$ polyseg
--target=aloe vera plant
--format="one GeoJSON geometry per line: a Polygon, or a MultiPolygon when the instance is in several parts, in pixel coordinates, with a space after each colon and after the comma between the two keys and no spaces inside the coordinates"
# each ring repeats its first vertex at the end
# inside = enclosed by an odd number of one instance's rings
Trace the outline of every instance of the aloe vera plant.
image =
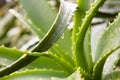
{"type": "MultiPolygon", "coordinates": [[[[99,80],[119,80],[120,78],[120,68],[119,70],[120,62],[120,49],[119,51],[120,45],[120,33],[119,35],[120,29],[120,13],[112,23],[109,23],[109,25],[103,29],[102,29],[100,33],[96,34],[100,37],[95,37],[93,33],[93,29],[91,26],[91,22],[94,17],[97,13],[100,8],[106,1],[107,0],[79,0],[75,3],[71,3],[63,0],[60,0],[60,5],[58,13],[51,8],[47,0],[19,0],[20,5],[22,5],[22,8],[26,11],[27,17],[22,16],[19,12],[17,12],[18,8],[8,10],[15,16],[23,23],[28,26],[28,27],[39,39],[39,43],[33,47],[34,48],[30,51],[24,50],[24,51],[14,48],[8,48],[4,46],[0,46],[0,58],[1,62],[0,67],[0,80],[39,80],[43,79],[48,80],[99,80]],[[72,22],[74,23],[73,27],[69,30],[68,27],[71,23],[72,22]],[[113,59],[113,61],[110,60],[113,59]]],[[[59,3],[59,0],[55,0],[58,1],[59,3]]]]}

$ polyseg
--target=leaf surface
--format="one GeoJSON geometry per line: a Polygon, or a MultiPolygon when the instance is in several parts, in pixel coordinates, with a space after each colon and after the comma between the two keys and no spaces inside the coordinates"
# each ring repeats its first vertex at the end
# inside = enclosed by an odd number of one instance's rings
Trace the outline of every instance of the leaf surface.
{"type": "Polygon", "coordinates": [[[28,70],[17,72],[14,73],[8,76],[1,78],[0,79],[1,80],[42,80],[40,79],[44,80],[43,79],[47,80],[52,78],[50,77],[59,77],[63,78],[68,76],[69,74],[63,71],[52,70],[42,69],[36,69],[32,70],[28,70]]]}
{"type": "Polygon", "coordinates": [[[51,7],[49,3],[48,5],[48,0],[19,0],[20,4],[22,5],[26,12],[29,18],[35,26],[36,27],[42,30],[44,34],[45,33],[46,33],[50,27],[51,27],[53,23],[55,18],[56,18],[57,12],[56,12],[52,9],[52,5],[51,7]],[[28,3],[29,1],[29,5],[28,3]]]}
{"type": "Polygon", "coordinates": [[[119,39],[120,35],[119,32],[120,34],[120,16],[118,16],[116,20],[115,18],[115,20],[112,24],[111,22],[110,24],[105,30],[99,39],[96,47],[95,52],[94,62],[96,62],[102,55],[106,55],[104,54],[110,51],[111,50],[112,50],[120,45],[120,37],[119,39]]]}
{"type": "Polygon", "coordinates": [[[79,72],[79,70],[78,70],[69,76],[69,74],[64,72],[64,71],[49,70],[45,69],[41,70],[43,69],[39,70],[41,69],[35,69],[33,70],[27,70],[19,72],[16,72],[8,76],[1,78],[0,79],[1,80],[22,80],[20,79],[25,80],[35,80],[33,79],[38,80],[81,80],[81,77],[79,76],[81,76],[79,72]]]}
{"type": "Polygon", "coordinates": [[[120,34],[119,36],[120,29],[119,31],[120,25],[119,20],[120,22],[120,16],[118,16],[116,20],[112,23],[110,24],[108,28],[106,28],[106,29],[103,33],[99,39],[96,49],[95,60],[95,65],[93,69],[93,75],[94,79],[92,80],[95,80],[99,78],[100,79],[101,74],[102,76],[103,67],[105,63],[106,60],[111,53],[112,55],[112,53],[120,48],[120,43],[119,45],[120,41],[120,38],[119,40],[120,34]]]}

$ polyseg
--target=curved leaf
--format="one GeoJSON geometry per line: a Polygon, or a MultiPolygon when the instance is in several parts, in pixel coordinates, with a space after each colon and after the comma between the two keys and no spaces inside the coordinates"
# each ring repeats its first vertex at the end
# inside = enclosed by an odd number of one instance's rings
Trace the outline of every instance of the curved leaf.
{"type": "Polygon", "coordinates": [[[120,46],[119,46],[115,48],[109,52],[108,52],[98,60],[93,69],[93,80],[97,80],[95,79],[100,80],[101,79],[103,68],[104,65],[106,60],[110,54],[111,54],[115,51],[119,49],[120,49],[120,46]]]}
{"type": "MultiPolygon", "coordinates": [[[[42,52],[48,50],[53,44],[60,36],[64,31],[66,27],[71,19],[73,13],[72,13],[75,9],[77,7],[72,7],[72,10],[70,6],[71,5],[73,5],[62,0],[61,3],[61,8],[59,12],[58,17],[55,22],[51,28],[41,41],[33,50],[35,52],[42,52]]],[[[9,74],[27,65],[39,57],[35,57],[27,55],[24,55],[21,57],[12,64],[8,66],[2,70],[0,72],[0,76],[8,75],[9,74]],[[22,63],[25,65],[20,66],[22,63]],[[25,62],[27,63],[24,64],[24,62],[25,62]],[[8,71],[7,72],[7,73],[4,72],[8,71]]],[[[71,70],[70,68],[68,69],[63,65],[66,69],[66,70],[70,70],[70,72],[73,71],[73,67],[71,70]]],[[[70,65],[69,67],[71,67],[70,65]]]]}
{"type": "Polygon", "coordinates": [[[87,13],[86,11],[86,14],[85,19],[84,19],[82,24],[80,28],[79,27],[79,32],[75,34],[77,34],[76,37],[76,41],[72,44],[74,44],[73,49],[74,54],[76,59],[77,66],[79,66],[85,70],[86,71],[90,72],[91,70],[90,71],[91,67],[92,65],[93,67],[93,64],[92,59],[90,55],[92,54],[90,53],[88,54],[84,53],[84,49],[83,45],[86,33],[90,25],[92,20],[95,15],[96,12],[98,11],[99,7],[103,5],[105,1],[106,0],[99,0],[95,1],[95,3],[91,5],[91,7],[87,13]]]}
{"type": "Polygon", "coordinates": [[[118,16],[116,20],[112,23],[110,24],[108,28],[106,28],[106,29],[101,36],[98,41],[97,47],[96,47],[94,60],[95,64],[93,71],[93,74],[94,80],[99,79],[100,79],[102,74],[103,68],[104,65],[106,60],[110,54],[111,54],[116,50],[119,48],[120,48],[120,38],[119,40],[120,34],[119,36],[120,28],[120,16],[118,16]]]}
{"type": "Polygon", "coordinates": [[[54,23],[53,24],[53,25],[46,34],[35,49],[33,51],[41,52],[45,51],[51,47],[55,42],[57,39],[58,41],[58,39],[63,33],[68,25],[70,21],[72,16],[73,16],[73,12],[75,11],[76,7],[76,5],[69,3],[63,0],[61,0],[61,5],[60,10],[56,19],[54,23]],[[72,7],[73,8],[70,7],[71,5],[72,7]]]}
{"type": "Polygon", "coordinates": [[[106,54],[104,53],[111,52],[109,51],[114,49],[114,48],[119,46],[120,44],[120,33],[119,35],[120,31],[120,15],[116,18],[118,19],[114,19],[116,20],[112,23],[110,23],[109,27],[107,27],[99,39],[96,47],[94,61],[95,62],[102,56],[106,54]]]}
{"type": "Polygon", "coordinates": [[[97,43],[97,42],[100,36],[103,32],[107,25],[107,23],[101,23],[103,24],[98,24],[91,27],[91,43],[90,41],[91,45],[92,56],[93,62],[94,60],[95,55],[95,51],[97,43]]]}
{"type": "Polygon", "coordinates": [[[1,80],[42,80],[40,79],[50,80],[52,76],[53,77],[56,77],[63,78],[68,76],[69,74],[63,71],[52,70],[42,69],[36,69],[32,70],[28,70],[17,72],[14,73],[8,76],[1,78],[0,79],[1,80]]]}
{"type": "Polygon", "coordinates": [[[0,79],[1,80],[22,80],[20,79],[25,80],[83,80],[85,79],[81,78],[81,73],[80,75],[79,69],[72,74],[70,76],[69,74],[64,72],[65,71],[58,71],[54,70],[40,69],[42,70],[38,69],[34,69],[36,70],[28,70],[20,72],[16,72],[8,76],[1,78],[0,79]]]}
{"type": "MultiPolygon", "coordinates": [[[[8,65],[15,61],[16,60],[24,54],[28,54],[30,52],[24,51],[20,51],[15,48],[7,48],[3,46],[1,46],[0,49],[0,69],[1,67],[0,71],[5,70],[3,69],[7,66],[10,67],[8,65]]],[[[58,64],[60,63],[55,60],[55,59],[48,56],[44,56],[45,54],[44,52],[43,55],[42,55],[28,66],[23,69],[31,69],[35,68],[44,69],[42,68],[50,69],[59,70],[63,70],[63,66],[62,68],[61,64],[58,64]]],[[[26,64],[26,62],[22,63],[25,64],[26,64]]],[[[6,73],[9,72],[8,70],[6,73]]]]}
{"type": "Polygon", "coordinates": [[[63,70],[68,72],[71,73],[75,70],[74,69],[73,65],[69,64],[69,62],[66,62],[63,58],[59,58],[59,57],[53,54],[42,54],[38,53],[34,52],[36,53],[28,53],[28,55],[33,56],[43,56],[53,59],[58,65],[62,67],[63,70]]]}
{"type": "Polygon", "coordinates": [[[112,73],[112,72],[119,71],[120,70],[119,66],[120,62],[120,49],[117,50],[108,57],[105,63],[102,74],[102,78],[103,78],[108,75],[112,73]]]}
{"type": "Polygon", "coordinates": [[[112,72],[105,76],[103,80],[119,80],[120,78],[120,71],[115,71],[113,72],[112,72]]]}
{"type": "Polygon", "coordinates": [[[49,3],[48,5],[48,0],[19,0],[19,1],[22,6],[24,10],[25,8],[26,13],[27,13],[29,18],[30,18],[31,21],[35,26],[36,27],[42,30],[43,33],[46,33],[50,27],[51,27],[53,23],[55,18],[56,18],[57,13],[53,10],[52,5],[51,7],[49,3]],[[29,5],[28,3],[29,1],[29,5]]]}
{"type": "Polygon", "coordinates": [[[16,11],[14,9],[10,9],[9,12],[16,16],[17,18],[21,20],[24,24],[28,26],[32,32],[40,38],[42,38],[40,37],[44,34],[43,33],[39,28],[35,27],[35,25],[34,25],[30,22],[24,17],[16,11]]]}
{"type": "Polygon", "coordinates": [[[11,49],[13,48],[7,48],[3,46],[0,46],[0,65],[2,66],[6,66],[10,64],[14,61],[18,59],[20,56],[24,54],[24,52],[22,51],[20,51],[15,48],[11,49]]]}

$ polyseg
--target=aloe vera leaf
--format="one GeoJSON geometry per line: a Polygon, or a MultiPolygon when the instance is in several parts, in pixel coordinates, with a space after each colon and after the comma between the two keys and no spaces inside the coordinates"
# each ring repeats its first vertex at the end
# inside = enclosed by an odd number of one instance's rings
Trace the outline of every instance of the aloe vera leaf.
{"type": "MultiPolygon", "coordinates": [[[[51,26],[55,18],[57,13],[53,10],[51,6],[49,5],[47,0],[43,0],[39,1],[39,0],[34,1],[34,0],[33,1],[31,0],[30,4],[28,4],[28,1],[20,0],[19,0],[20,2],[20,3],[26,11],[26,12],[28,15],[28,16],[31,20],[32,22],[33,20],[33,24],[34,23],[39,27],[38,31],[39,29],[44,33],[42,34],[46,33],[51,26]],[[36,5],[37,3],[38,5],[34,7],[30,5],[36,5]],[[44,10],[43,11],[44,8],[48,8],[44,10]],[[49,15],[48,13],[49,11],[49,15]]],[[[64,47],[63,43],[62,46],[60,42],[61,40],[58,40],[60,41],[56,43],[60,44],[60,48],[61,47],[66,51],[70,52],[70,53],[72,52],[68,49],[72,48],[70,46],[68,47],[64,47]]],[[[67,41],[71,41],[65,38],[62,40],[63,42],[63,40],[67,42],[67,41]]],[[[57,1],[57,2],[61,2],[59,1],[61,0],[57,1]]],[[[42,36],[44,35],[40,35],[38,36],[42,36]]],[[[73,5],[69,6],[70,7],[73,5]]]]}
{"type": "Polygon", "coordinates": [[[95,14],[98,10],[101,5],[106,1],[104,0],[97,0],[96,2],[92,4],[90,9],[86,14],[85,18],[80,28],[78,34],[77,32],[77,37],[76,42],[72,43],[75,44],[74,48],[73,49],[75,56],[77,64],[77,66],[79,66],[85,70],[86,71],[90,72],[91,70],[90,71],[91,67],[92,65],[93,67],[92,60],[92,59],[90,55],[84,53],[83,40],[84,42],[85,35],[91,23],[91,21],[93,18],[95,14]]]}
{"type": "Polygon", "coordinates": [[[105,54],[106,55],[101,56],[94,66],[93,71],[93,80],[97,80],[95,79],[100,80],[101,80],[103,68],[104,65],[106,60],[110,54],[111,54],[115,51],[119,49],[120,49],[120,46],[118,46],[116,47],[105,54]]]}
{"type": "Polygon", "coordinates": [[[56,55],[57,55],[62,58],[71,65],[75,67],[75,63],[72,57],[67,53],[59,47],[60,46],[56,44],[56,45],[53,46],[53,49],[57,50],[55,51],[56,55]]]}
{"type": "Polygon", "coordinates": [[[19,51],[15,48],[7,48],[3,46],[0,46],[0,65],[6,66],[10,64],[14,61],[18,59],[18,58],[25,52],[19,51]]]}
{"type": "Polygon", "coordinates": [[[94,60],[95,65],[93,70],[94,80],[95,80],[99,77],[101,77],[103,69],[103,67],[105,63],[105,62],[109,55],[113,53],[113,52],[119,48],[120,48],[120,44],[119,46],[120,41],[119,36],[120,36],[119,33],[120,32],[119,29],[120,22],[119,24],[120,18],[120,16],[118,16],[117,19],[114,20],[114,22],[109,24],[109,27],[107,27],[99,39],[98,42],[97,46],[95,52],[96,50],[95,55],[95,62],[94,60]]]}
{"type": "Polygon", "coordinates": [[[35,79],[36,80],[41,80],[39,79],[44,80],[84,80],[84,78],[81,78],[80,70],[78,69],[73,73],[70,75],[67,73],[63,71],[52,70],[42,69],[36,69],[32,70],[27,70],[20,72],[16,72],[8,76],[1,78],[0,79],[1,80],[22,80],[20,79],[25,80],[31,80],[35,79]]]}
{"type": "MultiPolygon", "coordinates": [[[[56,38],[59,38],[61,34],[62,34],[70,20],[72,16],[72,11],[74,11],[76,7],[73,7],[71,10],[70,6],[71,4],[64,2],[66,1],[61,0],[61,8],[58,14],[58,18],[57,19],[51,28],[45,36],[41,41],[33,50],[35,52],[42,51],[40,52],[45,51],[51,47],[53,43],[58,39],[56,38]],[[65,14],[64,15],[64,16],[61,15],[65,14]]],[[[8,66],[0,71],[0,75],[1,77],[5,75],[7,75],[23,67],[24,67],[35,60],[35,59],[39,58],[35,56],[36,57],[31,56],[24,54],[26,55],[24,55],[17,60],[12,64],[8,66]],[[19,66],[22,64],[22,63],[25,65],[19,66]],[[27,63],[25,64],[24,63],[25,61],[27,63]],[[4,72],[9,71],[6,73],[4,72]]]]}
{"type": "Polygon", "coordinates": [[[49,3],[48,5],[48,0],[19,0],[20,3],[25,10],[28,16],[31,21],[35,26],[36,27],[42,30],[45,34],[52,25],[56,17],[57,13],[53,10],[52,5],[51,7],[49,3]],[[28,3],[29,1],[29,5],[28,3]]]}
{"type": "Polygon", "coordinates": [[[62,67],[64,71],[71,73],[74,71],[74,67],[67,62],[62,58],[59,57],[54,54],[49,53],[51,54],[41,54],[36,52],[34,53],[28,53],[28,55],[33,56],[43,56],[53,59],[55,61],[56,61],[57,64],[62,67]]]}
{"type": "Polygon", "coordinates": [[[70,74],[63,71],[55,70],[50,69],[52,70],[46,69],[34,69],[32,70],[27,70],[13,73],[13,74],[0,78],[0,80],[39,80],[43,79],[48,80],[49,79],[50,80],[52,76],[53,77],[56,77],[63,78],[68,76],[70,74]]]}
{"type": "Polygon", "coordinates": [[[90,41],[91,45],[92,57],[92,58],[94,62],[95,52],[96,46],[99,38],[101,34],[102,34],[104,30],[107,26],[107,25],[106,21],[105,23],[94,25],[91,27],[91,43],[90,41]]]}
{"type": "MultiPolygon", "coordinates": [[[[67,29],[66,31],[65,29],[65,31],[62,35],[57,41],[56,44],[58,44],[59,48],[60,48],[65,52],[71,56],[73,56],[72,51],[71,47],[72,49],[72,39],[71,38],[72,34],[71,33],[72,31],[67,29]],[[67,44],[67,45],[64,44],[68,43],[67,44]]],[[[56,51],[57,51],[57,50],[56,49],[56,51]]]]}
{"type": "Polygon", "coordinates": [[[77,2],[79,6],[80,10],[88,10],[90,8],[90,4],[95,0],[83,0],[85,1],[81,0],[77,0],[77,2]]]}
{"type": "MultiPolygon", "coordinates": [[[[5,67],[6,66],[7,66],[16,60],[21,56],[24,54],[30,53],[26,51],[20,51],[15,48],[9,48],[2,46],[0,46],[0,63],[1,69],[5,67]]],[[[59,64],[58,66],[58,62],[57,64],[56,61],[51,58],[43,56],[42,56],[36,60],[28,66],[24,68],[34,69],[32,68],[40,68],[40,69],[44,68],[49,69],[62,70],[62,68],[59,64]]]]}
{"type": "Polygon", "coordinates": [[[87,57],[89,61],[90,60],[91,60],[89,64],[90,66],[91,64],[90,68],[91,71],[89,72],[92,72],[93,65],[92,64],[93,64],[91,51],[91,46],[90,41],[91,37],[90,39],[91,33],[91,28],[90,30],[91,26],[87,31],[86,35],[85,36],[83,45],[84,49],[84,53],[88,55],[87,57]]]}
{"type": "Polygon", "coordinates": [[[28,26],[31,31],[41,39],[42,35],[43,35],[43,33],[39,28],[35,27],[35,25],[28,20],[19,13],[13,9],[11,9],[8,11],[19,19],[26,25],[28,26]]]}
{"type": "Polygon", "coordinates": [[[93,1],[94,0],[83,0],[85,1],[81,0],[77,0],[78,6],[77,10],[75,12],[74,20],[73,33],[73,37],[72,35],[73,39],[73,42],[75,42],[77,37],[76,34],[77,33],[79,32],[79,27],[81,27],[82,23],[82,19],[85,17],[86,13],[85,13],[88,9],[89,11],[90,5],[93,1]]]}
{"type": "Polygon", "coordinates": [[[108,75],[114,72],[119,71],[120,71],[119,64],[120,66],[120,49],[117,50],[108,57],[105,63],[102,73],[102,79],[103,79],[108,75]]]}
{"type": "Polygon", "coordinates": [[[41,51],[40,52],[44,51],[48,49],[54,44],[57,39],[58,41],[58,38],[62,35],[69,23],[73,15],[74,10],[75,12],[76,7],[77,6],[70,3],[66,2],[63,0],[61,0],[61,7],[57,17],[54,24],[53,25],[46,34],[35,49],[32,51],[39,51],[37,52],[41,51]],[[70,6],[75,6],[71,8],[70,6]]]}
{"type": "MultiPolygon", "coordinates": [[[[42,68],[57,70],[68,71],[69,73],[69,74],[73,72],[74,71],[72,66],[68,63],[64,61],[64,60],[57,57],[57,56],[44,53],[38,53],[40,57],[28,66],[24,68],[26,69],[30,69],[37,68],[41,69],[39,68],[44,69],[42,68]]],[[[4,47],[0,47],[0,52],[1,58],[0,56],[1,61],[3,61],[5,62],[1,62],[0,67],[1,65],[1,67],[0,71],[4,71],[6,72],[2,74],[1,72],[1,75],[3,75],[8,73],[13,70],[8,71],[8,70],[6,71],[5,67],[6,65],[9,69],[9,66],[7,65],[11,64],[15,59],[16,61],[18,57],[19,58],[21,55],[26,54],[32,54],[32,55],[35,53],[30,53],[26,51],[20,51],[16,49],[12,49],[4,47]]],[[[27,63],[25,62],[21,65],[25,65],[27,63]]],[[[17,69],[15,68],[17,67],[13,66],[14,69],[17,69]]],[[[33,55],[32,57],[34,57],[33,55]]]]}
{"type": "MultiPolygon", "coordinates": [[[[27,19],[23,17],[19,14],[16,12],[12,10],[11,12],[11,10],[9,11],[21,20],[21,21],[28,25],[34,34],[35,34],[41,39],[43,35],[45,32],[41,30],[41,26],[40,28],[38,28],[33,24],[27,20],[27,19]]],[[[69,39],[70,37],[69,33],[70,35],[70,31],[68,32],[67,30],[64,34],[64,39],[62,39],[60,38],[57,42],[57,44],[60,44],[58,45],[64,49],[62,50],[68,51],[66,52],[71,53],[73,52],[69,49],[71,49],[70,45],[71,47],[71,39],[69,39]],[[70,44],[66,45],[66,48],[62,43],[61,45],[61,40],[63,42],[67,42],[70,44]]],[[[71,6],[74,7],[72,5],[68,6],[71,7],[71,6]]],[[[46,2],[47,2],[47,1],[46,0],[46,2]]],[[[47,5],[48,5],[48,4],[47,3],[47,5]]],[[[44,27],[43,26],[43,28],[44,28],[44,27]]]]}
{"type": "Polygon", "coordinates": [[[102,80],[119,80],[120,78],[120,71],[114,71],[105,76],[102,80]]]}
{"type": "Polygon", "coordinates": [[[36,68],[41,69],[45,68],[48,69],[60,70],[64,69],[53,59],[48,57],[42,56],[40,56],[40,57],[31,63],[27,66],[26,65],[25,69],[32,69],[36,68]]]}
{"type": "Polygon", "coordinates": [[[120,38],[119,40],[120,34],[119,36],[120,29],[119,25],[120,27],[120,16],[118,16],[117,19],[115,19],[113,23],[109,23],[109,25],[105,30],[99,39],[96,47],[95,52],[94,62],[95,64],[97,60],[103,55],[105,55],[106,52],[108,52],[116,47],[120,45],[119,42],[120,44],[120,38]]]}

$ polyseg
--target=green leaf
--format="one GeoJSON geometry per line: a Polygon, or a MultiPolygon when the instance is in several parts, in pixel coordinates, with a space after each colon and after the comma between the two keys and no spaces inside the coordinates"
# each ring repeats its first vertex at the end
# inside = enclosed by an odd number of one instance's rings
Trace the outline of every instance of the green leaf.
{"type": "Polygon", "coordinates": [[[42,69],[35,69],[33,70],[27,70],[19,72],[16,72],[8,76],[6,76],[2,78],[0,78],[0,80],[35,80],[33,79],[38,80],[83,80],[85,79],[81,78],[81,73],[80,75],[79,69],[75,71],[75,72],[70,75],[67,73],[63,71],[52,70],[42,69]]]}
{"type": "Polygon", "coordinates": [[[91,65],[94,65],[92,63],[92,59],[90,55],[91,55],[91,53],[87,54],[84,52],[84,48],[83,44],[84,46],[84,41],[86,33],[91,23],[91,21],[93,18],[95,14],[98,10],[100,6],[102,6],[103,3],[104,5],[105,0],[96,0],[98,1],[94,1],[96,2],[92,4],[91,7],[87,13],[86,11],[86,15],[80,28],[79,27],[79,31],[80,32],[76,33],[76,41],[72,43],[74,44],[73,50],[77,64],[77,66],[79,66],[85,70],[86,71],[90,72],[91,71],[90,68],[91,70],[91,65]]]}
{"type": "Polygon", "coordinates": [[[8,65],[12,63],[13,61],[17,60],[20,56],[24,54],[24,52],[22,51],[20,51],[15,48],[7,48],[3,46],[0,46],[0,66],[4,66],[3,67],[8,65]]]}
{"type": "MultiPolygon", "coordinates": [[[[64,61],[61,59],[62,60],[57,62],[56,58],[57,60],[56,56],[57,57],[56,55],[55,58],[48,56],[44,56],[47,54],[45,53],[39,53],[41,56],[36,60],[29,65],[30,66],[25,67],[26,70],[27,68],[30,69],[36,68],[43,69],[43,68],[50,69],[59,70],[63,70],[63,68],[62,61],[63,61],[65,65],[66,65],[64,61]]],[[[20,51],[15,48],[11,49],[13,48],[7,48],[3,46],[1,46],[0,49],[0,60],[1,64],[0,62],[0,67],[3,68],[6,66],[7,66],[12,63],[12,62],[16,60],[24,54],[28,54],[30,52],[24,51],[20,51]]]]}
{"type": "MultiPolygon", "coordinates": [[[[61,49],[72,57],[73,56],[72,51],[71,47],[72,49],[72,39],[71,38],[72,34],[71,36],[72,31],[67,29],[58,40],[56,43],[56,45],[57,43],[60,49],[61,47],[61,49]],[[64,44],[68,43],[67,44],[67,45],[64,44]]],[[[57,51],[57,50],[56,49],[56,51],[57,51]]]]}
{"type": "Polygon", "coordinates": [[[115,51],[120,48],[120,46],[119,46],[115,48],[109,52],[108,52],[103,56],[101,56],[101,57],[94,66],[93,71],[93,80],[97,80],[95,79],[100,80],[101,79],[103,68],[104,65],[106,60],[110,54],[111,54],[115,51]]]}
{"type": "MultiPolygon", "coordinates": [[[[73,65],[71,65],[68,61],[67,63],[64,59],[57,56],[56,55],[47,53],[48,54],[41,54],[37,52],[33,53],[28,53],[28,55],[33,56],[41,56],[39,57],[44,56],[52,59],[61,67],[62,67],[63,70],[70,73],[74,72],[74,68],[73,65]]],[[[55,66],[55,65],[54,64],[54,66],[55,66]]]]}
{"type": "Polygon", "coordinates": [[[57,13],[53,10],[52,5],[51,7],[49,3],[48,5],[48,0],[19,0],[20,4],[22,5],[26,12],[28,16],[31,21],[35,26],[36,27],[42,30],[44,34],[45,33],[48,31],[48,30],[52,25],[56,17],[57,13]],[[29,1],[29,5],[28,3],[29,1]]]}
{"type": "Polygon", "coordinates": [[[96,62],[101,56],[105,55],[105,53],[109,52],[114,49],[114,48],[119,46],[120,44],[120,37],[119,39],[120,35],[119,33],[120,31],[120,15],[116,18],[118,19],[114,19],[116,20],[112,23],[110,23],[110,24],[105,30],[99,39],[97,44],[95,52],[94,63],[96,63],[96,62]]]}
{"type": "Polygon", "coordinates": [[[91,43],[90,41],[91,45],[92,57],[92,58],[94,62],[95,52],[96,46],[99,38],[101,34],[102,34],[104,30],[107,26],[107,23],[101,23],[103,24],[98,24],[91,27],[91,43]]]}
{"type": "MultiPolygon", "coordinates": [[[[42,68],[49,69],[60,70],[64,69],[53,59],[45,56],[40,56],[40,57],[31,63],[27,66],[26,65],[25,69],[35,69],[33,68],[44,69],[42,68]]],[[[40,54],[40,53],[39,52],[39,54],[40,54]]]]}
{"type": "Polygon", "coordinates": [[[116,20],[111,24],[109,26],[103,33],[100,38],[98,42],[97,49],[96,50],[95,61],[98,61],[94,63],[96,64],[95,65],[93,69],[93,76],[94,80],[99,79],[100,79],[102,74],[103,68],[104,65],[106,60],[110,54],[111,54],[115,51],[120,48],[120,43],[119,45],[120,41],[120,38],[119,40],[120,34],[119,36],[120,29],[119,31],[120,22],[119,24],[120,18],[120,16],[118,16],[116,20]]]}
{"type": "Polygon", "coordinates": [[[36,26],[32,23],[28,21],[30,20],[28,20],[19,13],[13,9],[11,9],[8,11],[14,15],[26,25],[29,27],[32,32],[40,38],[42,38],[40,37],[44,34],[43,33],[40,29],[41,28],[34,27],[36,26]]]}
{"type": "Polygon", "coordinates": [[[53,25],[46,34],[37,46],[33,51],[41,52],[44,51],[48,50],[56,41],[57,39],[58,41],[58,39],[63,33],[71,20],[71,19],[73,15],[74,10],[75,12],[76,6],[76,5],[70,3],[63,0],[61,0],[61,6],[57,17],[54,23],[53,24],[53,25]],[[71,6],[73,7],[70,7],[71,6]]]}
{"type": "MultiPolygon", "coordinates": [[[[74,9],[75,11],[76,6],[75,6],[71,8],[70,6],[74,6],[73,5],[65,1],[61,0],[61,7],[57,17],[54,24],[53,25],[49,30],[48,32],[43,38],[40,42],[32,51],[35,52],[42,52],[47,50],[51,47],[64,31],[69,23],[71,19],[74,9]]],[[[25,54],[26,55],[24,55],[17,60],[15,62],[1,70],[0,72],[0,76],[8,75],[9,74],[29,64],[33,61],[38,58],[37,56],[33,57],[34,56],[30,56],[25,54]],[[23,63],[22,67],[21,65],[20,67],[20,65],[23,63]],[[7,72],[7,73],[4,72],[8,71],[7,72]],[[26,61],[26,64],[24,64],[25,63],[26,61]]],[[[63,65],[62,65],[63,63],[62,62],[59,62],[64,68],[66,70],[70,72],[70,73],[74,71],[73,66],[69,65],[69,64],[63,65]]],[[[66,63],[64,61],[64,63],[64,64],[66,63]]]]}
{"type": "MultiPolygon", "coordinates": [[[[16,60],[20,57],[25,53],[26,54],[30,52],[24,51],[20,51],[15,48],[9,48],[2,46],[0,48],[0,64],[1,68],[2,68],[9,65],[10,64],[16,60]]],[[[27,68],[31,69],[32,67],[32,69],[35,68],[42,68],[40,69],[44,68],[49,69],[62,70],[62,68],[59,64],[58,66],[58,62],[57,64],[56,61],[51,58],[43,56],[42,56],[36,60],[29,65],[30,66],[24,67],[27,68]]]]}
{"type": "MultiPolygon", "coordinates": [[[[23,69],[30,69],[37,68],[41,69],[39,68],[43,69],[43,68],[55,70],[60,70],[61,72],[61,70],[66,72],[70,74],[74,71],[73,67],[68,63],[64,61],[64,60],[60,58],[55,55],[43,53],[30,53],[26,51],[19,51],[16,49],[11,49],[3,47],[1,47],[0,50],[1,54],[0,55],[1,55],[0,59],[2,59],[0,60],[5,62],[0,62],[4,64],[1,64],[1,68],[3,69],[0,69],[1,72],[0,75],[1,76],[8,74],[14,69],[16,69],[15,64],[16,66],[16,62],[14,63],[12,63],[13,61],[10,63],[9,61],[13,60],[15,56],[15,61],[16,59],[17,58],[18,58],[23,54],[39,55],[40,57],[28,66],[23,69]],[[12,69],[9,67],[12,67],[8,65],[8,63],[11,64],[11,63],[13,64],[12,69]],[[20,55],[17,54],[19,53],[20,55]],[[5,64],[7,65],[2,65],[5,64]],[[8,67],[3,67],[6,66],[8,67]]],[[[26,65],[26,61],[25,63],[24,61],[22,65],[26,65]]],[[[32,57],[34,57],[33,55],[32,57]]]]}
{"type": "Polygon", "coordinates": [[[90,8],[90,4],[95,0],[83,0],[85,1],[81,0],[77,0],[80,10],[88,10],[90,8]]]}
{"type": "Polygon", "coordinates": [[[112,72],[105,76],[103,80],[119,80],[120,78],[120,71],[115,71],[113,72],[112,72]]]}
{"type": "Polygon", "coordinates": [[[87,63],[90,65],[90,69],[91,71],[89,72],[92,72],[93,65],[91,52],[91,48],[90,39],[91,34],[90,27],[87,31],[87,33],[86,33],[83,45],[84,45],[84,53],[87,54],[86,57],[88,60],[91,60],[90,63],[87,63]]]}
{"type": "Polygon", "coordinates": [[[66,62],[71,63],[69,64],[75,67],[75,63],[71,56],[59,47],[60,46],[56,44],[56,45],[53,46],[53,49],[57,50],[54,52],[58,57],[63,58],[66,62]]]}
{"type": "Polygon", "coordinates": [[[119,64],[120,66],[120,49],[117,50],[108,57],[105,63],[102,74],[102,78],[104,78],[108,75],[114,72],[119,71],[120,71],[119,64]]]}
{"type": "MultiPolygon", "coordinates": [[[[52,7],[48,4],[48,0],[40,0],[42,1],[37,0],[33,1],[35,0],[31,0],[29,4],[28,5],[28,1],[26,0],[27,1],[23,0],[19,0],[20,3],[26,11],[28,15],[28,16],[31,20],[32,21],[38,26],[36,27],[39,27],[38,31],[39,29],[44,33],[46,33],[51,26],[53,22],[54,18],[55,20],[56,13],[57,12],[53,11],[52,7]],[[34,7],[30,5],[36,5],[38,6],[34,6],[34,7]],[[49,12],[49,16],[48,14],[49,12]]],[[[69,39],[68,41],[68,37],[70,37],[69,34],[70,33],[66,33],[68,34],[67,36],[65,32],[66,37],[65,38],[61,40],[61,38],[58,42],[59,45],[61,45],[59,46],[63,48],[63,50],[68,51],[70,54],[71,52],[72,51],[68,50],[72,48],[68,45],[72,45],[70,43],[71,43],[69,39]],[[64,45],[60,43],[61,41],[64,42],[62,41],[67,42],[69,41],[69,44],[65,47],[64,45]]],[[[68,6],[71,8],[72,6],[73,5],[68,6]]],[[[39,36],[41,36],[40,34],[39,36]]]]}
{"type": "Polygon", "coordinates": [[[44,69],[35,69],[31,70],[27,70],[13,73],[13,74],[6,76],[2,78],[0,78],[0,80],[42,80],[40,79],[44,80],[42,79],[48,80],[52,78],[52,77],[56,77],[63,78],[68,76],[69,74],[63,71],[54,70],[44,69]]]}

